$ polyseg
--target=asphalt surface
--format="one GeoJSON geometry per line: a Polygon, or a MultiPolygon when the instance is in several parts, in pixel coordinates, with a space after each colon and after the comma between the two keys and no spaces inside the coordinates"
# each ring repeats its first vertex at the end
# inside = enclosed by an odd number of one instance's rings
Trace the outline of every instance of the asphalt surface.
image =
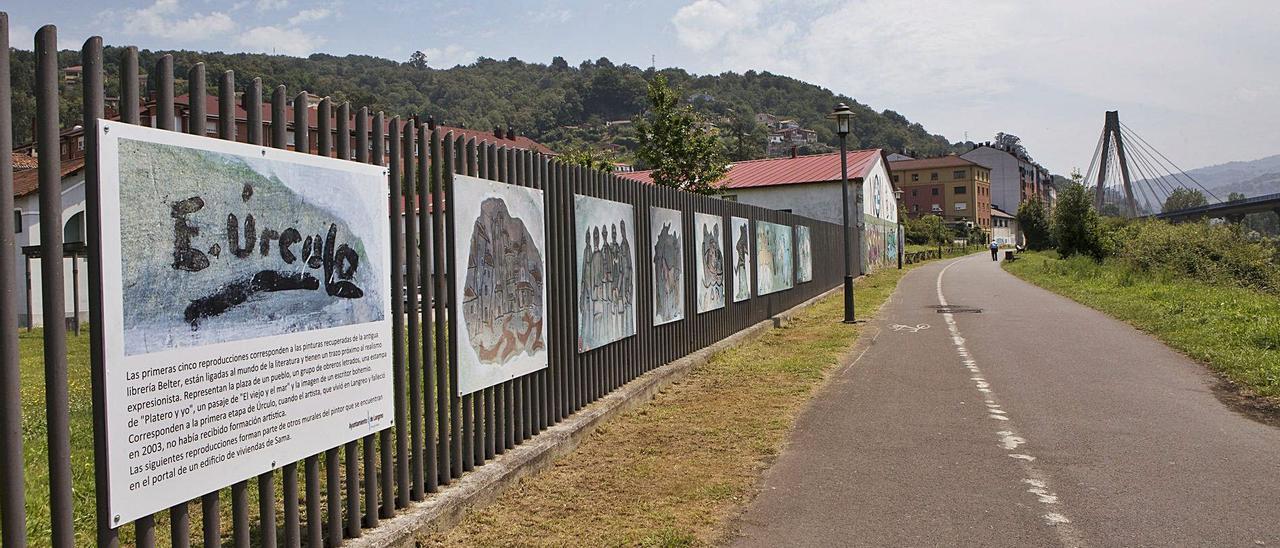
{"type": "Polygon", "coordinates": [[[739,520],[736,546],[1280,546],[1280,430],[1236,414],[1213,396],[1214,379],[1204,368],[1125,324],[1008,275],[985,254],[924,266],[909,273],[868,329],[875,337],[859,360],[836,374],[803,414],[779,460],[766,472],[761,492],[739,520]],[[950,305],[954,313],[939,313],[940,304],[950,305]]]}

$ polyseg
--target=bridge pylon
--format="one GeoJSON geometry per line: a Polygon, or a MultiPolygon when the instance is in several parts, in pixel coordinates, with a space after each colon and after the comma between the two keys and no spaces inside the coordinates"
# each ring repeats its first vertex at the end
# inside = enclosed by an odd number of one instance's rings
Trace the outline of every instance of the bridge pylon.
{"type": "Polygon", "coordinates": [[[1125,152],[1124,142],[1119,122],[1118,111],[1106,111],[1105,116],[1100,157],[1101,163],[1097,177],[1096,200],[1096,207],[1099,212],[1103,210],[1106,189],[1105,182],[1110,158],[1114,155],[1118,164],[1125,194],[1126,212],[1129,217],[1137,217],[1137,206],[1131,182],[1128,159],[1125,152]]]}

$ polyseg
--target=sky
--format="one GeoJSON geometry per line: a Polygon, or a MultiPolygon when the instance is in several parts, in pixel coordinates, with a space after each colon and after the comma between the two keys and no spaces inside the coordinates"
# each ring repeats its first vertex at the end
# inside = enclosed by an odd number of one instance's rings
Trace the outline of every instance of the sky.
{"type": "Polygon", "coordinates": [[[1186,169],[1280,153],[1280,0],[934,0],[547,0],[542,2],[337,0],[311,2],[300,0],[100,0],[93,2],[8,0],[13,46],[28,48],[35,29],[44,24],[58,24],[62,46],[77,49],[88,35],[102,35],[107,44],[147,48],[262,52],[304,56],[312,52],[368,54],[403,61],[415,50],[423,50],[435,68],[471,63],[477,56],[545,63],[559,55],[574,63],[606,57],[618,64],[682,68],[698,74],[754,70],[788,75],[853,97],[877,110],[891,109],[951,140],[989,141],[999,131],[1020,135],[1031,156],[1057,174],[1087,167],[1101,131],[1105,110],[1119,110],[1121,120],[1179,166],[1186,169]]]}

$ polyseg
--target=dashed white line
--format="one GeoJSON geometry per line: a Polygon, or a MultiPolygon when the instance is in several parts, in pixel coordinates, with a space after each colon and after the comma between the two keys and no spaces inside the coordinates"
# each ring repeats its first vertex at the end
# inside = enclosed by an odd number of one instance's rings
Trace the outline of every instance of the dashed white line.
{"type": "MultiPolygon", "coordinates": [[[[1012,451],[1025,444],[1027,439],[1017,435],[1008,424],[1011,419],[1007,412],[1001,409],[996,400],[990,383],[982,373],[975,360],[965,345],[965,340],[961,335],[953,314],[945,311],[943,316],[962,365],[972,374],[970,378],[976,389],[984,395],[984,402],[988,409],[988,418],[1004,423],[1004,429],[997,431],[1000,447],[1007,451],[1012,451]]],[[[1060,505],[1058,496],[1049,487],[1047,476],[1032,464],[1037,458],[1027,453],[1008,453],[1009,457],[1018,460],[1026,477],[1021,480],[1023,484],[1030,486],[1025,492],[1035,495],[1038,502],[1046,507],[1046,512],[1041,516],[1045,523],[1053,527],[1063,546],[1083,546],[1083,542],[1066,516],[1057,510],[1060,505]]],[[[960,260],[945,266],[939,273],[936,282],[936,289],[939,305],[945,307],[949,305],[943,292],[942,285],[943,275],[960,260]]]]}

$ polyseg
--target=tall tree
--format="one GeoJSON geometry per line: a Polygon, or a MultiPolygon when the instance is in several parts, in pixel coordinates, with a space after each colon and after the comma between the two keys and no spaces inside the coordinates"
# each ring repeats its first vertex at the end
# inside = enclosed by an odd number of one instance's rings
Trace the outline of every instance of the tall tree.
{"type": "Polygon", "coordinates": [[[713,185],[724,176],[727,167],[722,145],[717,135],[691,107],[681,104],[679,92],[669,85],[664,75],[658,75],[648,85],[649,112],[636,119],[638,145],[637,158],[652,170],[654,183],[703,194],[714,194],[717,190],[713,185]]]}
{"type": "Polygon", "coordinates": [[[994,142],[998,147],[1013,153],[1016,155],[1029,157],[1025,148],[1021,143],[1021,138],[1011,133],[999,132],[994,136],[994,142]]]}
{"type": "Polygon", "coordinates": [[[1031,198],[1020,205],[1016,215],[1019,226],[1025,237],[1027,247],[1033,250],[1041,250],[1048,249],[1052,245],[1048,210],[1043,201],[1038,198],[1031,198]]]}
{"type": "Polygon", "coordinates": [[[1168,197],[1162,207],[1162,212],[1168,212],[1208,205],[1208,199],[1198,190],[1179,188],[1173,191],[1168,197]]]}
{"type": "Polygon", "coordinates": [[[1100,260],[1102,256],[1102,248],[1098,234],[1099,218],[1098,213],[1093,207],[1089,193],[1084,185],[1072,182],[1059,192],[1058,201],[1053,213],[1052,226],[1053,238],[1060,256],[1065,258],[1077,254],[1086,255],[1100,260]]]}

